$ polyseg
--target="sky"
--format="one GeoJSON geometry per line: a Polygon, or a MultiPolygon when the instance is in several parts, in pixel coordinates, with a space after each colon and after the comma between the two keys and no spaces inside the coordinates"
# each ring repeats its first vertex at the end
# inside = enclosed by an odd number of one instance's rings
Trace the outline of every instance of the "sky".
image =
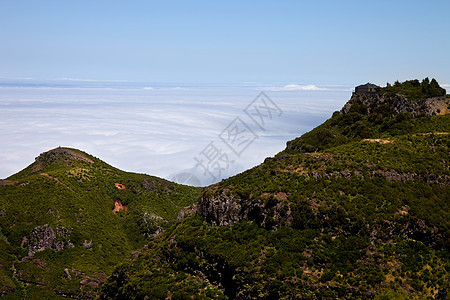
{"type": "Polygon", "coordinates": [[[254,166],[283,149],[287,142],[319,125],[344,105],[356,85],[369,82],[381,85],[398,80],[434,78],[448,90],[450,86],[450,17],[450,0],[427,1],[299,1],[139,1],[48,1],[0,0],[0,178],[5,178],[29,165],[39,153],[61,146],[77,148],[94,155],[123,170],[145,173],[190,184],[207,185],[254,166]],[[238,149],[229,144],[230,129],[240,127],[246,130],[249,143],[238,149]],[[263,126],[259,122],[264,119],[250,112],[256,102],[267,108],[263,126]],[[212,174],[215,162],[227,165],[218,173],[212,174]],[[205,169],[201,167],[213,153],[216,160],[205,169]]]}
{"type": "Polygon", "coordinates": [[[312,84],[353,84],[370,81],[378,84],[414,78],[435,77],[439,82],[450,83],[450,41],[449,37],[450,25],[450,2],[446,0],[424,1],[409,0],[385,1],[299,1],[170,1],[47,1],[0,0],[0,78],[30,78],[43,79],[74,78],[96,80],[119,80],[152,82],[225,83],[259,82],[266,83],[278,82],[312,84]]]}

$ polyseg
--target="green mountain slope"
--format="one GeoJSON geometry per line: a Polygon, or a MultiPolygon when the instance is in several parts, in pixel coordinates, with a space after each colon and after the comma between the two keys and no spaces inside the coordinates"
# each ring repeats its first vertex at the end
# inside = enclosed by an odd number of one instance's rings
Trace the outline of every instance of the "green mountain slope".
{"type": "Polygon", "coordinates": [[[35,299],[63,297],[74,297],[79,298],[94,297],[102,281],[113,271],[114,267],[128,257],[131,252],[151,243],[155,235],[175,222],[179,211],[197,200],[201,189],[175,184],[149,175],[129,173],[119,170],[81,151],[67,148],[56,148],[37,157],[34,163],[22,171],[0,182],[0,293],[7,298],[22,298],[35,299]],[[122,209],[113,213],[113,208],[122,209]]]}
{"type": "Polygon", "coordinates": [[[416,299],[428,298],[447,299],[449,286],[450,194],[450,177],[449,162],[450,130],[449,99],[433,84],[425,80],[394,84],[395,89],[380,89],[377,93],[353,95],[347,104],[322,125],[290,142],[285,150],[252,169],[204,189],[198,205],[192,208],[194,212],[170,228],[151,246],[136,253],[133,258],[117,267],[103,286],[99,299],[189,298],[270,299],[333,299],[337,298],[416,299]]]}

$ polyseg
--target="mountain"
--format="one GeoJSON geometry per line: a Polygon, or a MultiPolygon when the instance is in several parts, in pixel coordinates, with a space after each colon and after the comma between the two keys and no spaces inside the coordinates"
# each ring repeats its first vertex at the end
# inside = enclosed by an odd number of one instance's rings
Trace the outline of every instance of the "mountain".
{"type": "Polygon", "coordinates": [[[380,87],[370,84],[357,88],[349,101],[326,122],[298,138],[288,142],[286,149],[258,166],[203,189],[181,185],[151,176],[121,171],[82,151],[60,147],[41,154],[29,167],[0,182],[0,295],[6,299],[56,299],[60,298],[135,299],[384,299],[447,299],[449,287],[450,195],[450,173],[449,166],[450,98],[435,80],[413,80],[380,87]]]}
{"type": "Polygon", "coordinates": [[[176,184],[168,181],[147,175],[130,173],[119,170],[92,156],[78,150],[60,147],[41,154],[30,166],[5,180],[0,180],[0,292],[6,299],[81,298],[91,298],[96,295],[100,285],[112,272],[115,266],[131,255],[135,251],[150,243],[153,237],[176,221],[178,213],[182,208],[195,203],[199,196],[200,189],[176,184]]]}
{"type": "Polygon", "coordinates": [[[450,190],[449,150],[450,142],[450,99],[434,79],[412,80],[361,93],[354,93],[346,105],[323,124],[287,144],[286,149],[258,166],[204,189],[197,204],[184,211],[184,218],[156,237],[155,242],[118,266],[102,286],[98,299],[207,299],[356,299],[448,299],[450,220],[449,208],[450,190]]]}

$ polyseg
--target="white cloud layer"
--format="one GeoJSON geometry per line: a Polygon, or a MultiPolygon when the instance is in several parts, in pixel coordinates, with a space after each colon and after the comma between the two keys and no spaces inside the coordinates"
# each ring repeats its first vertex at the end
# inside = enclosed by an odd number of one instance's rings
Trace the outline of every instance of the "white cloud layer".
{"type": "Polygon", "coordinates": [[[327,88],[322,88],[312,84],[304,85],[293,84],[289,84],[281,87],[268,87],[267,90],[274,91],[320,91],[327,90],[327,88]]]}
{"type": "MultiPolygon", "coordinates": [[[[323,92],[314,86],[285,85],[282,90],[273,90],[266,93],[282,111],[282,115],[266,120],[265,132],[243,111],[265,87],[214,86],[173,88],[166,86],[156,86],[152,89],[114,87],[57,87],[45,88],[39,87],[1,86],[0,104],[0,178],[5,178],[19,171],[32,163],[37,155],[59,146],[73,147],[87,152],[123,170],[143,173],[168,178],[184,173],[192,174],[203,186],[218,181],[261,163],[266,157],[274,155],[285,147],[285,143],[320,124],[343,105],[349,97],[349,93],[340,90],[323,92]],[[237,116],[258,136],[240,155],[236,155],[219,136],[237,116]],[[201,153],[211,143],[229,157],[229,164],[213,177],[204,169],[200,167],[196,158],[202,158],[201,153]],[[287,90],[293,93],[277,93],[287,90]]],[[[215,167],[211,165],[209,171],[215,167]]]]}

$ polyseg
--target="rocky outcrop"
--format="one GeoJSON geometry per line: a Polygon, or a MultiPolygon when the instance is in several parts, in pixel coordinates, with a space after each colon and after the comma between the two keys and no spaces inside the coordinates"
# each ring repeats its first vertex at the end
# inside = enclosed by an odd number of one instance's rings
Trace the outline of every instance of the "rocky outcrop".
{"type": "Polygon", "coordinates": [[[438,97],[419,100],[409,100],[404,96],[397,94],[354,94],[351,98],[344,106],[339,113],[344,114],[349,113],[354,105],[358,105],[359,112],[368,115],[372,113],[375,108],[385,104],[389,105],[395,113],[410,113],[413,117],[422,116],[428,116],[437,115],[446,110],[446,109],[450,103],[450,101],[444,97],[438,97]],[[366,111],[359,111],[364,110],[366,111]]]}
{"type": "Polygon", "coordinates": [[[370,236],[370,241],[382,241],[387,242],[395,238],[409,239],[419,241],[428,246],[435,249],[443,249],[448,247],[448,240],[445,235],[436,228],[427,224],[424,220],[413,217],[406,213],[398,213],[393,221],[384,220],[383,222],[376,225],[371,229],[370,236]]]}
{"type": "Polygon", "coordinates": [[[87,241],[89,240],[85,240],[83,244],[83,247],[87,249],[89,249],[93,247],[93,241],[91,240],[87,241]]]}
{"type": "Polygon", "coordinates": [[[79,160],[85,161],[89,163],[94,163],[92,159],[88,158],[87,155],[84,155],[75,151],[71,149],[59,147],[54,149],[47,152],[43,153],[39,156],[36,159],[37,162],[44,160],[45,161],[53,161],[58,159],[59,158],[63,158],[79,160]]]}
{"type": "Polygon", "coordinates": [[[363,172],[356,170],[357,171],[344,170],[342,171],[336,171],[328,173],[324,171],[316,171],[302,172],[301,174],[309,177],[318,178],[322,178],[326,179],[331,180],[339,178],[350,178],[354,176],[359,178],[366,179],[383,178],[390,182],[422,181],[429,183],[436,184],[440,186],[450,186],[450,176],[443,174],[435,175],[437,174],[418,174],[413,172],[411,173],[400,173],[395,170],[374,170],[369,173],[365,174],[363,172]]]}
{"type": "Polygon", "coordinates": [[[271,229],[281,226],[289,226],[292,222],[291,210],[289,204],[285,201],[279,201],[273,198],[267,199],[253,199],[250,201],[243,199],[239,196],[225,189],[221,193],[211,196],[204,193],[198,206],[198,208],[208,223],[221,226],[234,224],[242,220],[248,220],[253,221],[260,226],[271,229]]]}
{"type": "Polygon", "coordinates": [[[188,216],[192,215],[199,211],[197,205],[193,205],[186,207],[181,210],[178,214],[177,219],[177,221],[179,221],[183,219],[188,216]]]}
{"type": "Polygon", "coordinates": [[[34,253],[50,249],[57,251],[69,248],[73,248],[74,244],[69,240],[72,230],[72,228],[67,228],[58,225],[55,232],[50,225],[46,225],[34,228],[30,234],[28,250],[31,257],[34,253]]]}
{"type": "Polygon", "coordinates": [[[140,185],[143,190],[151,192],[161,190],[161,189],[168,190],[168,187],[166,183],[159,180],[144,179],[141,183],[141,185],[140,185]]]}
{"type": "MultiPolygon", "coordinates": [[[[372,226],[359,224],[348,218],[343,211],[327,210],[329,211],[320,211],[316,209],[314,201],[310,201],[309,209],[311,213],[307,216],[311,223],[308,226],[324,230],[333,234],[356,235],[361,234],[369,229],[371,241],[379,240],[387,242],[397,237],[419,241],[430,247],[437,249],[448,247],[448,242],[446,242],[446,236],[436,228],[427,224],[424,220],[410,216],[407,210],[402,210],[395,215],[394,220],[389,221],[385,220],[372,226]],[[335,219],[339,219],[338,223],[334,222],[335,219]]],[[[222,226],[231,225],[243,220],[247,220],[252,221],[267,229],[275,229],[281,226],[292,226],[297,227],[300,226],[293,221],[293,212],[290,205],[284,201],[271,198],[266,201],[262,199],[253,202],[245,201],[236,195],[232,195],[228,190],[219,194],[211,196],[203,195],[198,207],[207,222],[217,226],[222,226]]]]}
{"type": "Polygon", "coordinates": [[[144,212],[142,216],[138,221],[141,231],[142,234],[148,237],[155,237],[159,234],[164,231],[164,230],[163,226],[168,222],[161,217],[152,213],[148,212],[144,212]]]}
{"type": "MultiPolygon", "coordinates": [[[[208,222],[214,225],[220,225],[220,226],[233,224],[238,222],[247,217],[248,217],[248,213],[245,213],[242,204],[243,201],[237,196],[233,194],[229,194],[222,192],[221,194],[210,197],[203,195],[199,204],[199,210],[208,222]]],[[[253,211],[257,210],[258,205],[254,205],[253,211]]]]}

